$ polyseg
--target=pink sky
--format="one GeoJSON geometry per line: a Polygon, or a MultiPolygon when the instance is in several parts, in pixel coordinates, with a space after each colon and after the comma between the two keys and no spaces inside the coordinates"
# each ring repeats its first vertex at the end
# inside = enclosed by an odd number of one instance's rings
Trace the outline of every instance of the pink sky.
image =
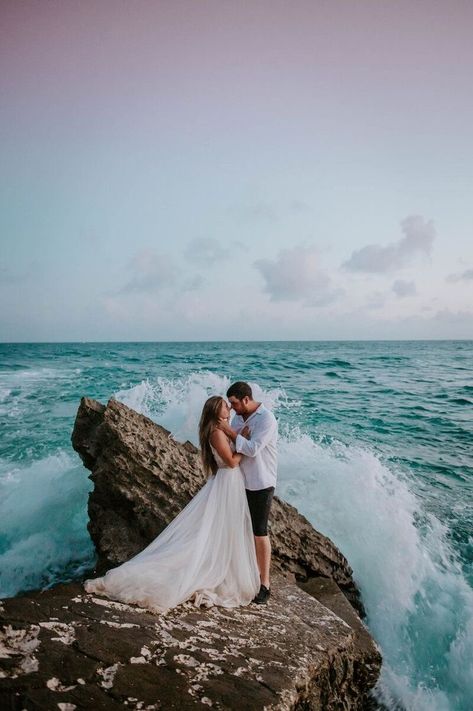
{"type": "MultiPolygon", "coordinates": [[[[328,275],[337,302],[312,307],[291,298],[280,304],[295,337],[343,336],[346,322],[353,338],[354,323],[382,337],[395,321],[395,333],[410,335],[412,319],[421,319],[423,335],[468,335],[473,321],[470,316],[472,279],[447,279],[473,268],[471,198],[473,183],[472,2],[399,1],[321,2],[122,2],[74,2],[3,2],[0,9],[1,129],[4,144],[3,181],[5,185],[2,230],[5,245],[3,297],[13,310],[5,328],[10,337],[28,337],[31,309],[38,308],[30,335],[69,334],[53,283],[68,291],[69,306],[83,313],[70,333],[94,336],[87,315],[102,303],[99,333],[122,334],[117,314],[130,314],[123,336],[143,310],[134,296],[109,296],[125,285],[140,254],[151,249],[154,264],[174,262],[183,279],[174,285],[180,296],[158,290],[160,303],[191,302],[190,312],[200,319],[197,330],[213,338],[225,337],[226,330],[211,313],[223,276],[206,268],[192,270],[184,255],[195,240],[208,239],[229,248],[232,261],[220,261],[216,268],[227,271],[232,263],[247,265],[245,291],[253,291],[252,305],[271,326],[267,335],[274,338],[280,320],[268,295],[268,273],[256,265],[267,258],[274,269],[288,255],[284,269],[292,269],[301,250],[308,248],[319,254],[313,289],[328,275]],[[435,224],[436,236],[427,262],[414,257],[390,277],[349,274],[340,266],[365,245],[388,245],[402,239],[401,221],[416,215],[435,224]],[[77,246],[85,237],[97,241],[95,269],[109,283],[91,296],[73,267],[87,269],[88,253],[77,246]],[[26,273],[31,277],[21,305],[15,303],[12,283],[26,273]],[[455,326],[443,331],[436,314],[451,314],[455,326]],[[394,289],[395,279],[417,286],[394,289]],[[183,284],[201,285],[183,296],[183,284]],[[354,299],[361,316],[349,315],[354,299]],[[356,296],[343,302],[342,291],[356,296]],[[342,326],[333,332],[334,315],[342,326]]],[[[150,317],[133,337],[160,329],[178,338],[170,324],[184,315],[184,308],[165,323],[150,317]]],[[[253,331],[241,321],[242,337],[251,337],[253,331]]]]}

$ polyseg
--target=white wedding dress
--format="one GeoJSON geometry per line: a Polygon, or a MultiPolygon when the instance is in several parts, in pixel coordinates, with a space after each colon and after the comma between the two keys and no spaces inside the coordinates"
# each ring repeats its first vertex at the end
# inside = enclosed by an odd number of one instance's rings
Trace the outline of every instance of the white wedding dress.
{"type": "Polygon", "coordinates": [[[195,605],[233,607],[249,604],[260,589],[260,578],[250,515],[245,490],[244,476],[239,466],[229,469],[212,446],[218,468],[186,506],[148,546],[132,558],[107,572],[103,577],[85,580],[83,584],[87,592],[101,594],[115,600],[139,605],[159,614],[186,601],[192,601],[195,605]]]}

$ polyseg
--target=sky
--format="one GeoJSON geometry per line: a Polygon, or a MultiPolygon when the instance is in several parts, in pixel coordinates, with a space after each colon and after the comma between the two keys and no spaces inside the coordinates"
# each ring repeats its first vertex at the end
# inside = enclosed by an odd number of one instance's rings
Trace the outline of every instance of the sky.
{"type": "Polygon", "coordinates": [[[251,0],[79,0],[2,0],[0,7],[0,242],[0,341],[283,340],[473,338],[473,4],[468,0],[251,0]]]}

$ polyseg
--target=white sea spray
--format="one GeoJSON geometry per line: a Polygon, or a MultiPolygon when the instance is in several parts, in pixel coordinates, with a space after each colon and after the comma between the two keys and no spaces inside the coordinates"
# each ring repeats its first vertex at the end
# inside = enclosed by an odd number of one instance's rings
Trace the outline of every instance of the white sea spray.
{"type": "Polygon", "coordinates": [[[452,344],[56,344],[16,346],[0,375],[1,457],[0,462],[0,597],[68,579],[90,566],[95,553],[87,531],[87,497],[92,485],[79,458],[70,447],[70,436],[80,396],[87,395],[105,402],[112,395],[168,428],[176,439],[197,442],[197,425],[202,404],[210,394],[224,394],[231,381],[246,378],[254,385],[255,396],[274,409],[281,423],[279,480],[276,494],[292,503],[323,533],[331,538],[350,561],[367,610],[369,627],[382,648],[384,663],[379,690],[389,708],[399,703],[417,711],[469,711],[473,706],[473,608],[471,584],[468,580],[473,538],[468,538],[469,504],[471,497],[472,368],[471,345],[452,344]],[[398,449],[405,466],[396,465],[398,449]]]}

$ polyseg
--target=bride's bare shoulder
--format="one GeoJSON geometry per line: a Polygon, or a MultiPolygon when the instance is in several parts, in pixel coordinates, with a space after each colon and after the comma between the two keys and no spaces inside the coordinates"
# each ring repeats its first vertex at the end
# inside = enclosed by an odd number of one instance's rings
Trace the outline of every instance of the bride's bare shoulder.
{"type": "Polygon", "coordinates": [[[217,428],[215,428],[211,433],[209,438],[212,445],[217,446],[222,443],[226,441],[227,441],[227,437],[223,431],[217,428]]]}

